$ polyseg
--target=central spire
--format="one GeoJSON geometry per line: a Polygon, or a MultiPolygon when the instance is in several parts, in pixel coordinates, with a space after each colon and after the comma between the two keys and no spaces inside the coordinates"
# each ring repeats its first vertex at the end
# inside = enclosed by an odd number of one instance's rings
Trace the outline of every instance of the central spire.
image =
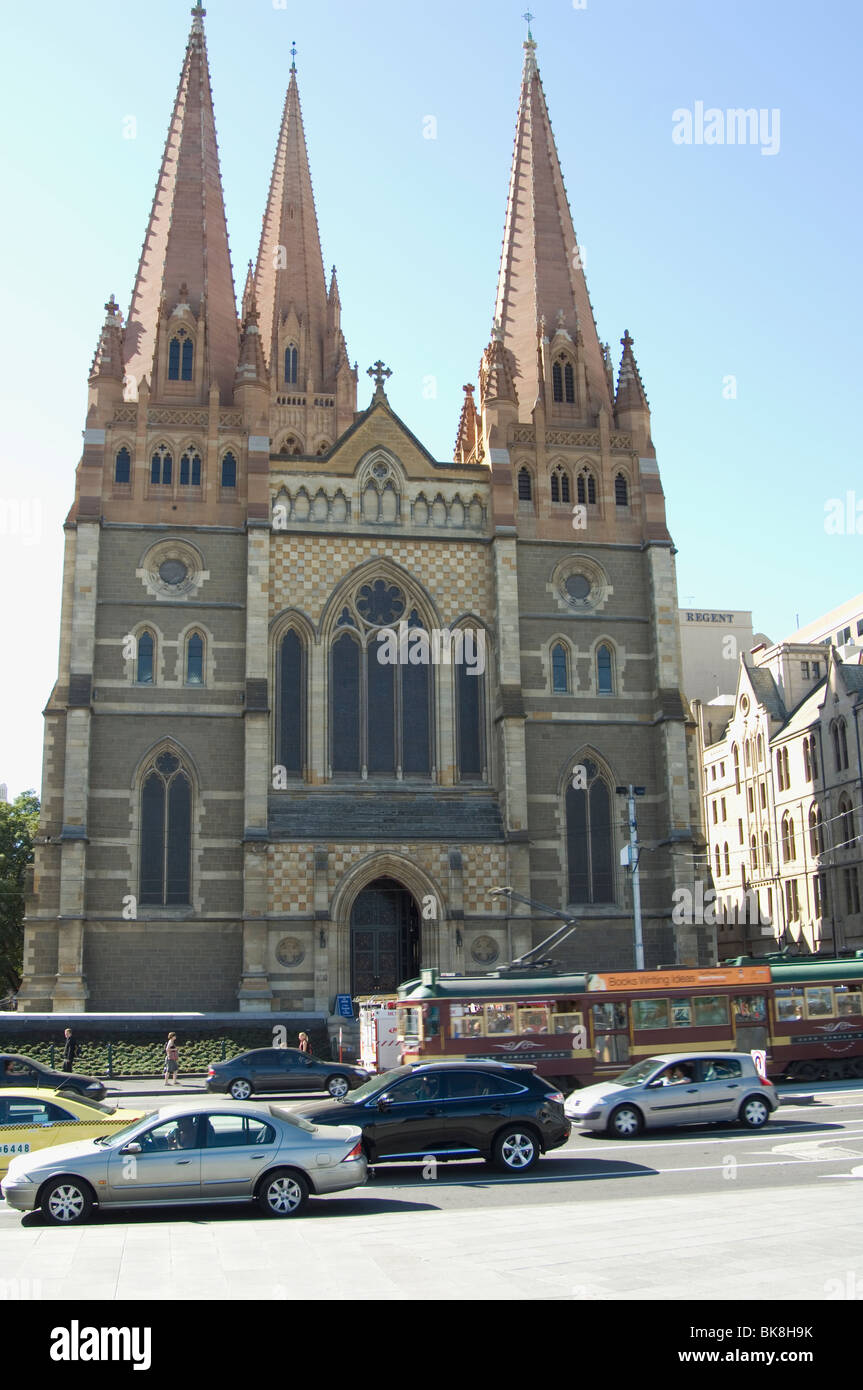
{"type": "MultiPolygon", "coordinates": [[[[583,270],[583,257],[577,241],[536,58],[536,44],[529,27],[524,46],[525,56],[495,313],[505,348],[514,355],[520,418],[528,421],[537,399],[547,402],[550,384],[543,380],[542,340],[562,330],[583,351],[589,401],[594,412],[602,404],[611,409],[607,374],[583,270]]],[[[524,15],[529,25],[532,14],[524,15]]]]}

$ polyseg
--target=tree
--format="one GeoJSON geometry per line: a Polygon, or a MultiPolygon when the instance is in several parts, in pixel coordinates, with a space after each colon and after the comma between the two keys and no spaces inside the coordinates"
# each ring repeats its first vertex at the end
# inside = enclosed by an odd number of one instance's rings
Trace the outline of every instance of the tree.
{"type": "Polygon", "coordinates": [[[34,791],[20,793],[11,804],[0,801],[0,991],[18,991],[22,978],[25,899],[25,885],[28,867],[33,861],[33,845],[38,827],[40,804],[34,791]]]}

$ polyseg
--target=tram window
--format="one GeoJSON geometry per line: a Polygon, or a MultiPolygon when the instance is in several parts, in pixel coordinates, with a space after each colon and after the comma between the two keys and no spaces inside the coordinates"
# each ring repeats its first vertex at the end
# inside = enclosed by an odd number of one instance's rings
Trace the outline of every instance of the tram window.
{"type": "Polygon", "coordinates": [[[804,998],[802,989],[784,988],[776,991],[776,1015],[778,1021],[795,1021],[804,1018],[804,998]]]}
{"type": "Polygon", "coordinates": [[[422,1035],[421,1026],[421,1010],[417,1008],[408,1008],[400,1011],[400,1036],[405,1039],[420,1039],[422,1035]]]}
{"type": "Polygon", "coordinates": [[[863,987],[856,985],[837,985],[835,991],[836,1012],[840,1016],[863,1015],[863,987]]]}
{"type": "Polygon", "coordinates": [[[676,1000],[672,1002],[671,1010],[672,1012],[672,1023],[674,1027],[687,1027],[691,1026],[692,1020],[692,1008],[690,1000],[676,1000]]]}
{"type": "Polygon", "coordinates": [[[729,1019],[728,1006],[728,999],[724,996],[696,996],[693,1001],[695,1022],[697,1026],[717,1026],[728,1023],[729,1019]]]}
{"type": "Polygon", "coordinates": [[[763,1025],[767,1021],[766,1000],[764,996],[735,996],[732,1000],[733,1009],[735,1021],[740,1024],[763,1025]]]}
{"type": "Polygon", "coordinates": [[[486,1032],[490,1035],[514,1034],[516,1030],[516,1006],[509,1004],[487,1004],[485,1008],[486,1032]]]}
{"type": "Polygon", "coordinates": [[[553,1013],[552,1020],[552,1029],[554,1034],[561,1035],[574,1032],[579,1028],[583,1027],[583,1015],[579,1012],[564,1013],[553,1013]]]}
{"type": "Polygon", "coordinates": [[[623,1029],[627,1028],[626,1005],[617,1001],[593,1005],[593,1011],[594,1027],[596,1031],[602,1031],[608,1029],[623,1029]]]}
{"type": "Polygon", "coordinates": [[[549,1030],[549,1012],[547,1008],[519,1008],[519,1032],[525,1034],[546,1034],[549,1030]]]}
{"type": "Polygon", "coordinates": [[[432,1039],[438,1037],[440,1033],[440,1011],[438,1005],[431,1005],[426,1004],[422,1005],[423,1025],[426,1039],[432,1039]]]}
{"type": "Polygon", "coordinates": [[[834,1013],[832,987],[808,987],[805,992],[807,1017],[811,1018],[820,1017],[832,1017],[834,1013]]]}
{"type": "Polygon", "coordinates": [[[451,1028],[453,1037],[471,1037],[484,1036],[484,1023],[482,1010],[483,1006],[475,1004],[465,1006],[454,1005],[451,1010],[451,1028]]]}
{"type": "Polygon", "coordinates": [[[633,1029],[640,1030],[662,1029],[669,1027],[669,1001],[665,999],[644,999],[632,1001],[633,1029]]]}
{"type": "Polygon", "coordinates": [[[609,1033],[611,1034],[597,1034],[595,1042],[595,1057],[598,1065],[607,1064],[624,1063],[630,1061],[629,1044],[629,1039],[627,1034],[609,1033]]]}

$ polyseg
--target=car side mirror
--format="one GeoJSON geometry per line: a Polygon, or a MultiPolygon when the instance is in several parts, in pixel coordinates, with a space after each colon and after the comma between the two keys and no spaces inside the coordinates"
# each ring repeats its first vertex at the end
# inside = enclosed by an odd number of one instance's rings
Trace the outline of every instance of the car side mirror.
{"type": "Polygon", "coordinates": [[[387,1111],[391,1106],[392,1102],[389,1096],[382,1096],[377,1103],[377,1109],[380,1111],[387,1111]]]}
{"type": "Polygon", "coordinates": [[[133,1155],[142,1153],[142,1145],[134,1140],[125,1145],[120,1150],[121,1154],[126,1154],[133,1155]]]}

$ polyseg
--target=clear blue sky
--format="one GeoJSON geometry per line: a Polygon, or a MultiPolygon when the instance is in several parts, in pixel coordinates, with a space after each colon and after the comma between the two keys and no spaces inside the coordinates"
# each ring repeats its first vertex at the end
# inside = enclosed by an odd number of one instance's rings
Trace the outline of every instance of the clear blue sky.
{"type": "MultiPolygon", "coordinates": [[[[825,534],[825,503],[850,491],[863,502],[863,477],[857,428],[860,210],[860,4],[853,0],[605,0],[535,0],[534,38],[600,332],[613,346],[630,329],[650,402],[683,599],[722,609],[754,609],[755,627],[778,639],[861,590],[863,536],[825,534]],[[780,110],[779,148],[674,143],[672,112],[704,107],[780,110]],[[737,399],[723,398],[723,381],[735,376],[737,399]]],[[[239,288],[256,249],[294,39],[325,261],[338,266],[348,349],[362,371],[380,355],[395,371],[388,389],[394,407],[437,457],[451,458],[464,383],[474,379],[491,324],[521,70],[524,4],[493,0],[357,3],[353,0],[210,0],[206,22],[235,276],[239,288]],[[437,139],[422,138],[427,116],[437,119],[437,139]]],[[[147,5],[45,0],[7,9],[3,21],[3,172],[0,504],[3,678],[0,684],[0,777],[12,793],[40,783],[42,709],[56,674],[63,520],[70,504],[86,403],[86,379],[107,295],[127,309],[190,23],[190,0],[148,0],[147,5]]]]}

